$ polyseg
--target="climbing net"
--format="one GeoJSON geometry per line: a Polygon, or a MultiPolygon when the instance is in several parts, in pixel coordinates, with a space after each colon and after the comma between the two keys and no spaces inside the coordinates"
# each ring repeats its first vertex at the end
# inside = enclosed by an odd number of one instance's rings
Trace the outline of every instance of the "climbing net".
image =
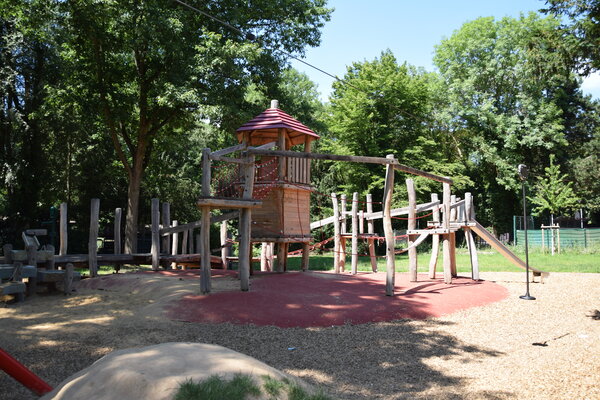
{"type": "MultiPolygon", "coordinates": [[[[212,167],[211,175],[212,179],[211,184],[211,191],[214,197],[239,199],[242,198],[244,189],[244,169],[242,164],[224,161],[220,161],[210,166],[212,167]]],[[[254,185],[252,198],[260,200],[265,199],[275,186],[275,182],[278,170],[278,158],[271,158],[266,160],[257,160],[254,164],[254,185]]]]}

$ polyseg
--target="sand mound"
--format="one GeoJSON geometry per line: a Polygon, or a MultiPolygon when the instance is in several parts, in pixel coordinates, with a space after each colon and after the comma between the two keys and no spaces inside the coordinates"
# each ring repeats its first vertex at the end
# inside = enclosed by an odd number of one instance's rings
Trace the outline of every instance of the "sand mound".
{"type": "Polygon", "coordinates": [[[191,378],[197,382],[215,374],[229,381],[236,373],[248,374],[254,378],[258,386],[262,386],[262,376],[267,375],[280,381],[286,378],[308,389],[306,384],[253,358],[218,345],[191,343],[165,343],[153,346],[115,351],[98,360],[94,364],[65,380],[53,391],[42,397],[42,399],[97,400],[110,400],[114,399],[127,400],[164,400],[173,398],[181,382],[191,378]]]}

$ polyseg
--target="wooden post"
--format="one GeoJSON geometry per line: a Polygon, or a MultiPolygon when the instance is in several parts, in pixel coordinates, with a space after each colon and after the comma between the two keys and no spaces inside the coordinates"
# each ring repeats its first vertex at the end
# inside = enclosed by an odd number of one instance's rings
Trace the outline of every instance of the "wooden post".
{"type": "Polygon", "coordinates": [[[194,241],[193,228],[190,228],[188,231],[188,254],[194,254],[197,252],[195,251],[194,250],[194,241]]]}
{"type": "Polygon", "coordinates": [[[279,242],[281,243],[277,243],[277,272],[279,273],[283,273],[285,269],[286,253],[286,248],[285,243],[279,242]]]}
{"type": "MultiPolygon", "coordinates": [[[[179,236],[178,232],[174,232],[172,235],[171,245],[172,243],[171,251],[171,255],[176,255],[178,254],[179,242],[179,236]]],[[[171,266],[172,269],[177,269],[177,263],[172,261],[171,266]]],[[[178,222],[179,221],[175,220],[172,222],[172,226],[174,227],[178,226],[178,222]]]]}
{"type": "Polygon", "coordinates": [[[364,212],[361,208],[358,213],[359,229],[359,234],[364,234],[364,212]]]}
{"type": "Polygon", "coordinates": [[[155,271],[159,269],[160,241],[159,228],[160,212],[159,208],[160,202],[158,198],[152,198],[151,201],[151,251],[152,269],[155,271]]]}
{"type": "Polygon", "coordinates": [[[67,263],[65,267],[65,272],[63,278],[63,290],[65,295],[70,295],[73,289],[74,267],[72,263],[67,263]]]}
{"type": "Polygon", "coordinates": [[[121,232],[122,208],[116,208],[115,210],[114,225],[113,229],[114,235],[114,254],[122,254],[121,232]]]}
{"type": "Polygon", "coordinates": [[[63,201],[60,205],[60,217],[59,230],[60,242],[59,255],[67,255],[68,239],[68,216],[67,203],[63,201]]]}
{"type": "MultiPolygon", "coordinates": [[[[367,208],[367,213],[369,214],[373,213],[373,209],[372,196],[369,192],[366,196],[367,208]]],[[[372,234],[374,233],[374,222],[372,219],[368,219],[370,220],[367,220],[367,233],[372,234]]]]}
{"type": "Polygon", "coordinates": [[[12,244],[4,244],[2,248],[3,248],[3,250],[4,260],[6,264],[11,264],[13,263],[13,259],[12,252],[13,248],[12,244]]]}
{"type": "Polygon", "coordinates": [[[201,244],[201,237],[200,233],[196,233],[198,234],[194,235],[195,243],[195,254],[199,254],[201,253],[200,249],[202,245],[201,244]]]}
{"type": "Polygon", "coordinates": [[[47,251],[52,254],[51,257],[48,258],[45,263],[45,266],[47,270],[54,270],[55,268],[55,261],[54,257],[55,253],[55,249],[54,246],[49,244],[50,245],[46,245],[46,251],[47,251]]]}
{"type": "Polygon", "coordinates": [[[232,245],[228,242],[227,221],[222,221],[220,228],[220,234],[221,254],[221,258],[224,269],[228,269],[229,263],[228,259],[231,246],[232,245]]]}
{"type": "Polygon", "coordinates": [[[358,222],[358,192],[353,193],[351,213],[352,217],[352,241],[351,245],[352,251],[351,260],[351,274],[357,274],[358,258],[358,229],[359,231],[358,222]]]}
{"type": "MultiPolygon", "coordinates": [[[[406,179],[406,184],[408,196],[408,216],[407,227],[409,231],[416,229],[416,194],[414,186],[414,181],[411,179],[406,179]]],[[[409,233],[407,242],[409,249],[408,248],[409,266],[409,282],[416,282],[417,280],[418,263],[417,256],[417,250],[415,246],[413,246],[415,240],[417,236],[409,233]]]]}
{"type": "Polygon", "coordinates": [[[450,211],[451,191],[450,184],[446,183],[443,183],[443,222],[442,227],[449,233],[443,234],[443,259],[444,281],[446,284],[450,284],[452,281],[451,260],[450,237],[449,231],[450,227],[450,211]]]}
{"type": "MultiPolygon", "coordinates": [[[[369,238],[368,241],[369,252],[372,270],[373,272],[377,272],[377,261],[375,251],[375,238],[369,238]]],[[[367,213],[371,214],[373,211],[372,196],[369,192],[366,196],[367,206],[367,213]]],[[[367,222],[367,232],[370,234],[374,234],[374,222],[370,218],[367,222]]]]}
{"type": "MultiPolygon", "coordinates": [[[[395,242],[393,232],[391,216],[391,209],[394,181],[394,167],[391,165],[386,165],[386,173],[383,203],[383,224],[386,241],[386,296],[394,296],[395,276],[395,256],[394,252],[395,246],[395,242]]],[[[391,154],[385,157],[392,159],[395,157],[391,154]]]]}
{"type": "Polygon", "coordinates": [[[27,260],[27,264],[32,266],[37,267],[37,250],[36,245],[28,245],[26,246],[27,260]]]}
{"type": "MultiPolygon", "coordinates": [[[[285,180],[286,176],[287,157],[278,157],[278,180],[285,180]]],[[[285,130],[279,127],[278,132],[278,146],[279,150],[286,150],[286,145],[285,130]]]]}
{"type": "Polygon", "coordinates": [[[99,226],[99,211],[100,199],[91,199],[90,225],[88,247],[88,263],[91,277],[95,277],[98,275],[97,252],[97,242],[99,226]]]}
{"type": "Polygon", "coordinates": [[[181,247],[182,249],[181,254],[189,254],[188,248],[189,238],[189,230],[184,230],[182,234],[182,243],[181,247]]]}
{"type": "MultiPolygon", "coordinates": [[[[33,266],[37,268],[37,250],[36,245],[26,245],[27,261],[27,265],[33,266]]],[[[37,276],[29,279],[29,285],[28,290],[30,295],[35,295],[37,291],[37,276]]],[[[13,256],[9,251],[9,257],[13,256]]],[[[11,258],[11,264],[13,261],[11,258]]],[[[5,251],[5,256],[7,254],[5,251]]],[[[11,248],[12,250],[12,245],[11,248]]]]}
{"type": "MultiPolygon", "coordinates": [[[[210,207],[206,206],[201,207],[201,242],[200,265],[201,269],[200,274],[200,286],[202,294],[206,294],[211,292],[210,237],[210,207]]],[[[210,160],[210,149],[205,147],[202,151],[202,196],[210,196],[211,169],[210,160]]]]}
{"type": "MultiPolygon", "coordinates": [[[[457,277],[456,253],[456,233],[451,231],[450,236],[450,252],[451,270],[452,278],[457,277]]],[[[450,222],[455,223],[457,220],[457,211],[458,211],[456,207],[452,207],[450,213],[450,222]]],[[[454,205],[456,202],[456,196],[451,194],[451,205],[454,205]]]]}
{"type": "Polygon", "coordinates": [[[346,220],[347,211],[346,206],[347,208],[346,199],[346,194],[342,194],[341,197],[340,213],[341,219],[341,234],[345,234],[347,233],[347,229],[346,220]]]}
{"type": "Polygon", "coordinates": [[[334,262],[334,270],[336,274],[340,273],[339,253],[341,248],[340,244],[340,218],[337,197],[336,192],[331,194],[332,199],[334,219],[333,226],[334,224],[334,256],[333,254],[334,262]]]}
{"type": "MultiPolygon", "coordinates": [[[[437,233],[432,236],[432,249],[429,266],[429,279],[435,279],[437,262],[439,251],[439,241],[440,237],[437,233]]],[[[440,210],[439,206],[434,206],[436,207],[433,212],[432,217],[433,222],[437,225],[439,225],[440,219],[440,210]]],[[[438,193],[431,193],[431,201],[434,202],[438,201],[438,193]]]]}
{"type": "MultiPolygon", "coordinates": [[[[468,226],[464,228],[467,246],[470,254],[470,258],[472,270],[472,279],[478,281],[479,279],[479,273],[478,256],[474,238],[472,230],[468,226]]],[[[465,195],[465,217],[466,223],[473,222],[475,218],[472,218],[472,209],[473,201],[471,193],[467,192],[465,195]]]]}
{"type": "MultiPolygon", "coordinates": [[[[245,208],[240,210],[239,235],[240,233],[239,256],[239,270],[241,290],[244,291],[249,291],[249,279],[251,264],[250,260],[252,247],[251,242],[251,208],[245,208]]],[[[254,160],[254,156],[249,156],[250,162],[245,166],[244,181],[243,199],[252,199],[255,171],[254,160]]],[[[243,157],[247,155],[244,153],[243,157]]]]}
{"type": "Polygon", "coordinates": [[[268,271],[267,262],[267,251],[268,243],[266,242],[262,242],[261,245],[261,255],[260,259],[261,265],[261,271],[264,271],[262,272],[268,271]]]}
{"type": "Polygon", "coordinates": [[[274,242],[270,242],[268,243],[267,252],[267,257],[268,267],[269,271],[274,271],[274,264],[273,259],[274,261],[274,256],[275,250],[274,252],[275,247],[275,243],[274,242]]]}
{"type": "MultiPolygon", "coordinates": [[[[166,202],[162,202],[162,212],[161,216],[162,222],[162,227],[167,228],[171,226],[170,207],[170,203],[166,202]]],[[[169,254],[171,246],[170,240],[172,236],[168,235],[162,236],[162,253],[169,254]]]]}
{"type": "Polygon", "coordinates": [[[302,245],[302,252],[301,267],[302,271],[307,271],[309,267],[310,246],[308,242],[304,242],[302,245]]]}

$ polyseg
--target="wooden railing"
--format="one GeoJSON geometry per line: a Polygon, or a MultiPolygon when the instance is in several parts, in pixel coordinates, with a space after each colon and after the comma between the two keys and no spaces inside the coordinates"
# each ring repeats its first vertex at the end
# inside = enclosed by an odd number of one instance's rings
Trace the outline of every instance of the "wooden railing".
{"type": "Polygon", "coordinates": [[[290,182],[304,184],[310,184],[310,159],[294,158],[290,157],[286,158],[287,168],[287,178],[290,182]]]}

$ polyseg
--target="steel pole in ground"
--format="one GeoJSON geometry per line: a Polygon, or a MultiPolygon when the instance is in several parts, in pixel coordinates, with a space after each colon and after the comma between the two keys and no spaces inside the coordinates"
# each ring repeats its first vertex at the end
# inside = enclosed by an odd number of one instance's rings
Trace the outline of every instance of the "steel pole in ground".
{"type": "Polygon", "coordinates": [[[518,167],[518,170],[522,183],[523,211],[524,223],[525,247],[526,269],[526,294],[518,297],[525,300],[535,300],[536,298],[530,295],[529,288],[529,268],[528,245],[527,215],[526,200],[525,182],[528,175],[528,170],[526,166],[521,163],[518,167]]]}

